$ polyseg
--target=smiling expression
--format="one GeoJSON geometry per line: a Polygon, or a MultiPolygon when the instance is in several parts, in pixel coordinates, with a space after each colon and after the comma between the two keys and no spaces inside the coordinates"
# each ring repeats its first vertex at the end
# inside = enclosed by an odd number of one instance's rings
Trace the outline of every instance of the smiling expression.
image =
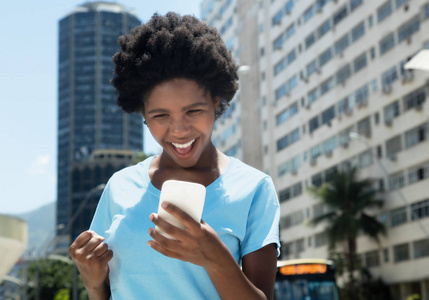
{"type": "Polygon", "coordinates": [[[201,164],[205,157],[209,158],[210,152],[215,149],[211,141],[211,136],[215,119],[215,112],[218,106],[218,99],[214,103],[209,93],[199,86],[195,81],[186,79],[175,79],[173,80],[164,82],[154,87],[144,104],[145,108],[144,117],[148,125],[149,130],[154,138],[163,148],[163,155],[166,154],[173,164],[183,168],[189,168],[201,164]]]}

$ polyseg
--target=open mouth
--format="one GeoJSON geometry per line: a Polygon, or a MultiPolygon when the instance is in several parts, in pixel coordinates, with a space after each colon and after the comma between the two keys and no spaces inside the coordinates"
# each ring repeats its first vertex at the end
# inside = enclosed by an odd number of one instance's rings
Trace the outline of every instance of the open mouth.
{"type": "Polygon", "coordinates": [[[195,143],[197,139],[196,138],[187,143],[182,144],[176,143],[171,143],[172,147],[176,153],[177,153],[180,155],[185,155],[191,152],[194,147],[195,143]]]}

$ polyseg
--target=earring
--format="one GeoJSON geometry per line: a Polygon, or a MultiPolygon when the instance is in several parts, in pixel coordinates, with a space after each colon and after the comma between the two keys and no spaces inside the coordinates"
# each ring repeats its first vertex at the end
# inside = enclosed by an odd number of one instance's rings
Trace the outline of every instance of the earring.
{"type": "Polygon", "coordinates": [[[145,119],[143,123],[147,126],[149,125],[147,123],[145,119]]]}

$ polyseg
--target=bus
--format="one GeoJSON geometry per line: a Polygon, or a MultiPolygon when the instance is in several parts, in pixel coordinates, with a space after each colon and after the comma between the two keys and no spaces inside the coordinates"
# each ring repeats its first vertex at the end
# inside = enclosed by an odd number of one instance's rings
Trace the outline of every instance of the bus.
{"type": "Polygon", "coordinates": [[[277,271],[275,285],[275,300],[339,300],[338,288],[336,284],[335,275],[335,268],[332,261],[324,259],[297,259],[293,260],[286,260],[278,261],[277,266],[277,271]]]}

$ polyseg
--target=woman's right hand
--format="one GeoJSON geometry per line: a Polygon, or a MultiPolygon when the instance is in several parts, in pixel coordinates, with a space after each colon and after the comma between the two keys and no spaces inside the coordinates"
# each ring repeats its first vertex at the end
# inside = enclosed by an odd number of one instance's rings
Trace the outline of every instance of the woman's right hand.
{"type": "Polygon", "coordinates": [[[108,262],[112,259],[113,255],[112,250],[109,250],[107,244],[103,243],[104,239],[103,237],[92,231],[85,231],[79,235],[69,248],[69,253],[76,265],[79,271],[84,284],[89,294],[98,294],[106,290],[105,280],[108,280],[108,275],[109,271],[108,262]]]}

